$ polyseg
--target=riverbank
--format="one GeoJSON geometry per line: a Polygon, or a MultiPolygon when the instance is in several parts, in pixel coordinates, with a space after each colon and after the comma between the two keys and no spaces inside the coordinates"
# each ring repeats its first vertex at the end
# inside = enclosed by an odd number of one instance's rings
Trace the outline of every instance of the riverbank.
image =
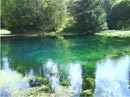
{"type": "Polygon", "coordinates": [[[49,32],[46,32],[42,33],[44,32],[38,33],[24,34],[12,34],[11,31],[5,30],[6,29],[1,29],[0,32],[0,37],[3,38],[7,38],[11,37],[9,38],[13,37],[11,38],[16,37],[56,37],[60,39],[63,39],[62,35],[59,35],[59,34],[55,32],[51,32],[47,33],[49,32]]]}
{"type": "Polygon", "coordinates": [[[4,29],[0,29],[0,35],[7,35],[11,34],[11,31],[6,30],[4,29]]]}
{"type": "MultiPolygon", "coordinates": [[[[59,32],[61,33],[51,32],[47,33],[49,32],[39,33],[24,34],[11,34],[11,31],[5,30],[6,29],[1,29],[0,32],[0,37],[48,37],[46,36],[61,38],[59,39],[63,39],[64,36],[78,36],[80,35],[75,33],[71,33],[69,32],[70,33],[59,32]]],[[[102,31],[94,34],[97,36],[110,37],[116,37],[125,38],[130,37],[130,31],[126,31],[114,30],[104,30],[106,31],[102,31]]],[[[82,36],[81,34],[80,36],[82,36]]]]}
{"type": "Polygon", "coordinates": [[[98,36],[109,37],[116,37],[125,38],[130,37],[130,31],[126,31],[114,30],[105,30],[107,31],[103,31],[99,33],[94,34],[98,36]]]}

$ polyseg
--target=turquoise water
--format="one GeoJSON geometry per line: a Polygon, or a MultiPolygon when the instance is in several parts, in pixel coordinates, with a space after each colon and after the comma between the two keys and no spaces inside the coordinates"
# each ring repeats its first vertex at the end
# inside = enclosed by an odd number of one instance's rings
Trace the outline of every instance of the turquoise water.
{"type": "Polygon", "coordinates": [[[50,59],[54,62],[58,64],[58,68],[59,68],[61,72],[64,72],[67,65],[71,63],[79,63],[82,65],[83,73],[82,73],[84,78],[89,77],[94,77],[95,73],[96,66],[96,62],[101,59],[110,56],[122,56],[130,53],[130,38],[113,38],[93,37],[88,37],[75,36],[71,37],[64,37],[64,39],[62,40],[55,38],[50,37],[30,38],[10,38],[2,39],[1,42],[1,51],[2,57],[8,57],[9,62],[10,64],[10,68],[15,70],[19,72],[24,74],[30,71],[32,68],[37,75],[39,72],[39,70],[42,66],[44,64],[50,59]]]}

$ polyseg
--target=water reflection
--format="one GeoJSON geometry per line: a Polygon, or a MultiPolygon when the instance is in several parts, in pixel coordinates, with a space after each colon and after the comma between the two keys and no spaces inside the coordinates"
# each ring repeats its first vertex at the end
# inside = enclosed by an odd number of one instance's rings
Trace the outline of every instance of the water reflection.
{"type": "Polygon", "coordinates": [[[71,88],[74,94],[74,96],[72,97],[79,97],[80,95],[80,93],[82,89],[82,70],[81,65],[77,63],[78,64],[70,64],[69,71],[70,87],[70,90],[71,88]]]}
{"type": "MultiPolygon", "coordinates": [[[[8,57],[10,60],[10,66],[11,68],[20,72],[24,74],[28,73],[31,68],[32,70],[33,68],[34,72],[39,72],[39,68],[41,68],[42,64],[46,62],[49,59],[51,59],[55,61],[59,65],[63,64],[67,64],[71,62],[74,62],[81,61],[85,63],[84,67],[87,63],[91,65],[93,63],[94,63],[93,70],[95,66],[96,65],[94,65],[97,60],[113,51],[113,53],[115,53],[117,49],[118,50],[122,51],[130,49],[130,43],[129,39],[102,39],[95,37],[65,37],[65,39],[63,40],[59,40],[55,38],[51,38],[47,37],[48,38],[30,38],[4,39],[0,40],[2,41],[1,47],[2,56],[8,56],[8,57]],[[105,41],[100,41],[103,40],[105,41]]],[[[61,66],[60,70],[63,67],[61,66]]]]}
{"type": "MultiPolygon", "coordinates": [[[[82,87],[82,72],[81,65],[78,63],[72,63],[68,65],[69,67],[68,66],[69,71],[67,72],[66,73],[68,77],[70,84],[68,87],[63,87],[65,86],[60,85],[60,78],[59,74],[58,65],[52,61],[50,60],[48,60],[43,66],[44,70],[45,70],[43,75],[48,79],[50,85],[51,91],[47,94],[54,95],[57,97],[79,97],[82,87]]],[[[22,91],[30,87],[29,82],[30,79],[33,80],[34,83],[36,80],[34,76],[35,76],[33,69],[30,69],[30,72],[24,77],[19,73],[18,72],[11,69],[10,70],[8,59],[7,57],[3,57],[2,59],[2,63],[3,67],[1,71],[0,69],[0,81],[1,97],[28,97],[28,91],[22,91]]],[[[41,77],[43,77],[42,75],[41,77]]]]}
{"type": "Polygon", "coordinates": [[[29,85],[28,80],[19,73],[16,71],[11,70],[9,66],[8,58],[7,57],[3,57],[2,59],[3,67],[1,71],[0,69],[0,83],[1,97],[19,97],[23,95],[26,95],[26,91],[24,94],[19,94],[19,90],[25,89],[29,87],[29,85]]]}
{"type": "Polygon", "coordinates": [[[97,63],[96,78],[95,80],[96,82],[95,94],[93,95],[96,97],[130,97],[130,91],[128,86],[129,76],[128,78],[129,73],[130,61],[130,57],[128,56],[124,56],[126,57],[121,57],[119,60],[115,61],[112,59],[107,59],[106,61],[102,61],[97,63]]]}
{"type": "MultiPolygon", "coordinates": [[[[4,76],[0,78],[3,78],[1,79],[8,78],[14,78],[16,74],[16,79],[21,80],[19,79],[24,79],[24,77],[22,77],[20,73],[21,73],[27,76],[32,77],[36,74],[37,76],[41,75],[45,77],[46,71],[48,67],[47,68],[45,67],[49,61],[48,59],[49,59],[53,60],[48,64],[54,64],[50,67],[54,66],[54,70],[50,71],[50,72],[54,71],[57,73],[50,73],[50,77],[51,75],[53,77],[49,79],[54,81],[52,81],[52,87],[56,87],[54,86],[58,83],[56,90],[59,91],[59,88],[61,89],[59,80],[64,80],[69,79],[71,89],[75,89],[72,91],[78,91],[75,93],[79,95],[80,90],[81,92],[82,76],[85,80],[85,78],[90,77],[94,78],[95,68],[96,68],[95,64],[97,60],[101,59],[105,56],[112,55],[116,55],[118,51],[119,52],[122,52],[117,55],[121,56],[128,53],[126,52],[130,50],[130,39],[117,39],[119,38],[111,39],[113,38],[106,39],[102,39],[95,37],[66,37],[65,40],[59,40],[54,38],[50,38],[46,37],[48,38],[35,38],[7,39],[2,39],[2,57],[5,58],[1,60],[3,60],[3,70],[0,71],[0,75],[4,74],[4,76]],[[78,64],[74,62],[80,61],[80,62],[84,64],[75,65],[78,64]],[[67,64],[69,64],[67,70],[65,73],[65,69],[67,64]],[[8,58],[10,59],[9,60],[10,64],[8,64],[8,58]],[[77,75],[77,78],[75,78],[75,75],[77,75]],[[58,81],[55,83],[54,80],[58,81]],[[73,65],[71,64],[69,63],[73,63],[73,65]],[[77,85],[78,83],[78,86],[74,86],[77,85]],[[75,79],[75,81],[72,80],[75,79]],[[59,75],[60,72],[60,77],[59,75]]],[[[64,95],[69,94],[67,89],[69,89],[68,86],[65,90],[67,91],[60,92],[64,94],[64,95]]],[[[13,81],[9,80],[8,83],[12,82],[13,84],[13,81]]],[[[57,95],[60,95],[58,91],[57,95]]],[[[120,77],[121,75],[116,74],[120,77]]],[[[62,95],[61,97],[66,97],[62,95]]],[[[104,64],[106,63],[101,63],[104,64]]],[[[17,87],[20,88],[22,87],[17,87]]]]}

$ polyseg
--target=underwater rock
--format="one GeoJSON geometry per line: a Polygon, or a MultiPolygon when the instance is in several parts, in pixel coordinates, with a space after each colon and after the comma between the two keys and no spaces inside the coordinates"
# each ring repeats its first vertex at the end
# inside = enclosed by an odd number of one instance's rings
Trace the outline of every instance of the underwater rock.
{"type": "Polygon", "coordinates": [[[30,82],[29,82],[31,87],[41,86],[42,84],[42,82],[35,80],[30,80],[30,82]]]}

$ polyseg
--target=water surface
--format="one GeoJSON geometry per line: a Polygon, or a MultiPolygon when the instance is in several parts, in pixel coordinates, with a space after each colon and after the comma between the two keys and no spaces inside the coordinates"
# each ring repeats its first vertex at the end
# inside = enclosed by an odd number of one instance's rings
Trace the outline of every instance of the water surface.
{"type": "Polygon", "coordinates": [[[62,40],[55,38],[50,37],[30,38],[10,38],[2,39],[1,42],[1,49],[2,57],[8,57],[9,62],[10,64],[10,68],[18,71],[19,72],[24,74],[28,72],[32,69],[35,73],[39,73],[39,70],[42,66],[44,64],[50,59],[54,62],[58,64],[58,68],[62,71],[66,71],[67,64],[73,63],[77,63],[77,62],[81,63],[81,64],[83,68],[83,77],[89,77],[87,76],[94,77],[94,73],[96,68],[96,62],[101,59],[108,56],[120,56],[128,54],[130,50],[130,39],[128,38],[113,38],[93,37],[88,37],[74,36],[72,37],[65,37],[64,40],[62,40]]]}

